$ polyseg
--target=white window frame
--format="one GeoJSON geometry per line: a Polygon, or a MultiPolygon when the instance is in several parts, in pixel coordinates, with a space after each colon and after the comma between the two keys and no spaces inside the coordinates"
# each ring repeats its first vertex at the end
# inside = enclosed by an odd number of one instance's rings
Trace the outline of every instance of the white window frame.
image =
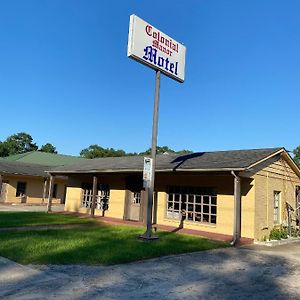
{"type": "MultiPolygon", "coordinates": [[[[110,197],[110,189],[109,185],[105,184],[102,184],[98,186],[98,190],[96,196],[95,210],[96,209],[102,210],[107,210],[110,197]]],[[[82,188],[81,201],[81,207],[87,208],[91,208],[92,205],[93,193],[92,189],[86,188],[82,188]]]]}
{"type": "Polygon", "coordinates": [[[273,216],[273,223],[277,225],[281,223],[281,192],[279,191],[274,191],[273,194],[273,209],[274,207],[273,216]]]}
{"type": "MultiPolygon", "coordinates": [[[[189,222],[209,224],[216,225],[217,221],[217,197],[216,193],[209,194],[205,193],[201,193],[197,192],[197,188],[190,187],[172,187],[183,191],[175,192],[168,191],[166,201],[166,218],[179,220],[182,218],[189,222]],[[184,192],[185,189],[189,190],[189,192],[184,192]]],[[[209,189],[214,190],[213,188],[202,188],[205,189],[209,189]]]]}

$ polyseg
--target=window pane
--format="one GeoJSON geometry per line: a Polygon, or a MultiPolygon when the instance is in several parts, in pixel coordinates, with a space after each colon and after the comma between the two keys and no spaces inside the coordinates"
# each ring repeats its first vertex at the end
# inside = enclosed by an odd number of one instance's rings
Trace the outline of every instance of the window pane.
{"type": "Polygon", "coordinates": [[[207,214],[203,214],[203,222],[209,222],[209,215],[207,214]]]}
{"type": "Polygon", "coordinates": [[[188,202],[193,203],[194,201],[194,195],[190,194],[188,196],[188,202]]]}
{"type": "Polygon", "coordinates": [[[201,196],[200,195],[196,195],[196,203],[200,204],[201,202],[201,196]]]}
{"type": "Polygon", "coordinates": [[[212,198],[211,196],[211,204],[216,205],[217,203],[217,197],[213,196],[212,198]]]}
{"type": "Polygon", "coordinates": [[[173,203],[172,202],[168,202],[167,206],[168,204],[167,209],[169,210],[173,210],[173,203]]]}
{"type": "Polygon", "coordinates": [[[201,213],[201,205],[195,205],[195,211],[199,213],[201,213]]]}
{"type": "Polygon", "coordinates": [[[216,214],[217,211],[216,206],[211,206],[211,212],[212,214],[216,214]]]}
{"type": "Polygon", "coordinates": [[[203,203],[205,204],[209,204],[209,197],[208,196],[204,196],[203,199],[203,203]]]}
{"type": "Polygon", "coordinates": [[[203,205],[203,212],[205,213],[209,213],[209,206],[207,205],[203,205]]]}
{"type": "Polygon", "coordinates": [[[216,216],[213,216],[212,214],[211,219],[211,223],[217,224],[216,223],[216,216]]]}

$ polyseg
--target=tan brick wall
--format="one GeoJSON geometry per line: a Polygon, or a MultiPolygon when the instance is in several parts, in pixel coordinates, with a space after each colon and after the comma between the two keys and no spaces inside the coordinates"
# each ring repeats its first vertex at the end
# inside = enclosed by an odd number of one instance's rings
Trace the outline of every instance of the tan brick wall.
{"type": "Polygon", "coordinates": [[[287,220],[287,213],[285,204],[287,200],[295,209],[295,189],[296,185],[300,185],[300,179],[284,159],[281,159],[265,168],[254,175],[255,181],[255,235],[255,239],[259,240],[269,236],[270,231],[274,226],[274,191],[280,191],[280,218],[281,222],[287,220]]]}

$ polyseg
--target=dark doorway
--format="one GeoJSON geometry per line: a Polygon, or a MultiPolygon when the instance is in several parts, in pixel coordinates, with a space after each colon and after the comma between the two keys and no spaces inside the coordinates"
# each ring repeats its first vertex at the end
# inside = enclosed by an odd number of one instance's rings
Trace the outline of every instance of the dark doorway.
{"type": "Polygon", "coordinates": [[[141,176],[128,176],[126,179],[126,189],[125,210],[125,216],[124,214],[125,219],[135,221],[142,221],[143,219],[144,199],[143,195],[142,178],[141,176]]]}

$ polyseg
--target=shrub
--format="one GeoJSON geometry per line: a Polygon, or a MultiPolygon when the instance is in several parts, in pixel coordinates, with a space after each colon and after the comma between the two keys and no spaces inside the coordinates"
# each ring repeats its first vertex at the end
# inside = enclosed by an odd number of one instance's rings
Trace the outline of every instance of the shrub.
{"type": "Polygon", "coordinates": [[[276,240],[287,239],[288,235],[287,230],[285,230],[285,229],[281,227],[276,227],[278,228],[273,228],[270,233],[269,238],[269,240],[276,240]]]}
{"type": "Polygon", "coordinates": [[[295,227],[292,226],[291,229],[291,236],[294,237],[298,237],[299,236],[298,232],[295,227]]]}

